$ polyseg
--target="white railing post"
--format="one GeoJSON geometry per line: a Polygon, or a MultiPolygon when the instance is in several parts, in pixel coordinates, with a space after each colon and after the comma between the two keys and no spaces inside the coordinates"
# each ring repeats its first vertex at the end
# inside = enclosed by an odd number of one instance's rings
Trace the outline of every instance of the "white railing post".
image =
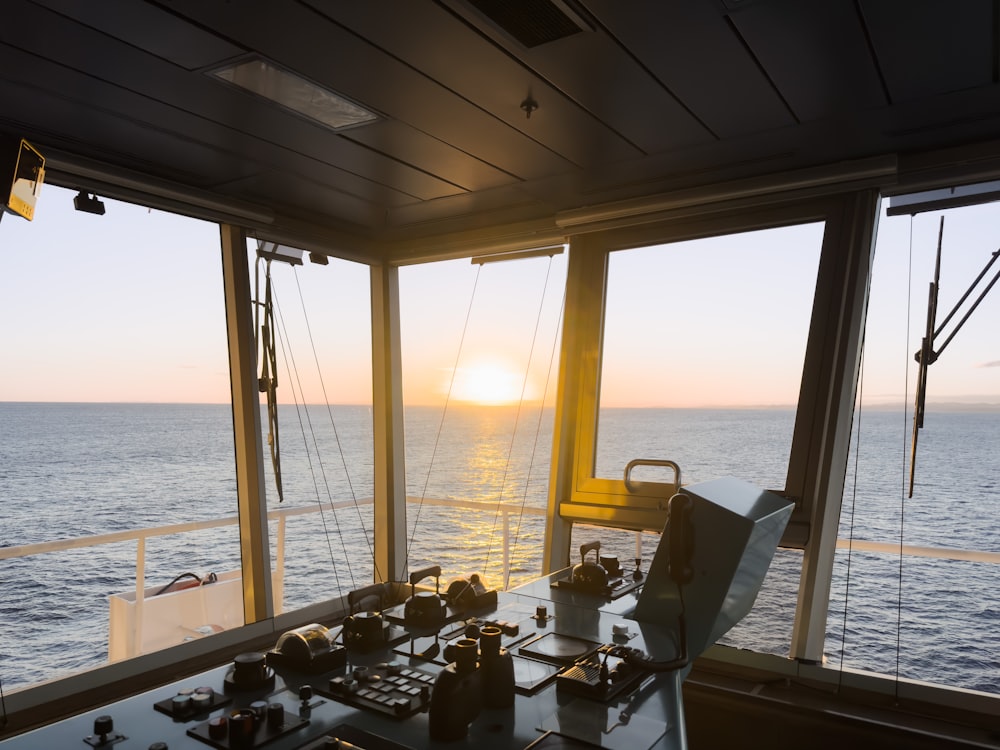
{"type": "Polygon", "coordinates": [[[128,654],[131,657],[139,654],[141,649],[141,635],[143,631],[145,562],[145,536],[140,536],[137,540],[136,567],[136,599],[135,603],[136,609],[135,627],[129,635],[128,654]]]}
{"type": "Polygon", "coordinates": [[[503,557],[503,590],[507,590],[509,586],[510,568],[509,520],[509,514],[507,508],[503,506],[502,511],[503,537],[502,539],[503,557]]]}
{"type": "MultiPolygon", "coordinates": [[[[282,583],[279,587],[272,587],[272,594],[276,599],[280,593],[283,599],[284,561],[284,555],[286,524],[286,516],[283,514],[278,517],[278,525],[276,547],[276,572],[278,580],[282,583]]],[[[274,601],[273,604],[273,609],[275,613],[279,613],[283,611],[283,602],[274,601]]]]}

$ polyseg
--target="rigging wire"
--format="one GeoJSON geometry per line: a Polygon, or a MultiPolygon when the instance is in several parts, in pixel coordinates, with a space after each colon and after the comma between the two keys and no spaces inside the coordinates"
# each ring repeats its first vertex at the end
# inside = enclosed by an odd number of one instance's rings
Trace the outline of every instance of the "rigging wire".
{"type": "MultiPolygon", "coordinates": [[[[549,256],[549,262],[546,272],[537,314],[535,326],[528,354],[521,390],[511,434],[506,461],[501,479],[495,514],[487,548],[486,560],[484,564],[484,576],[487,569],[492,552],[498,522],[501,512],[503,493],[510,467],[518,427],[525,398],[529,374],[537,340],[544,306],[545,298],[553,263],[553,256],[549,256]]],[[[508,571],[503,571],[504,590],[509,576],[508,571]]],[[[540,428],[540,418],[536,429],[535,442],[537,446],[537,432],[540,428]]],[[[530,467],[528,475],[525,482],[530,482],[530,467]]],[[[544,410],[544,399],[539,413],[544,410]]],[[[533,447],[532,458],[534,454],[533,447]]]]}
{"type": "Polygon", "coordinates": [[[430,478],[440,442],[444,423],[456,378],[466,335],[468,331],[471,314],[482,265],[478,265],[474,282],[454,364],[440,420],[435,437],[420,498],[418,504],[410,537],[407,543],[404,558],[404,569],[408,569],[409,556],[419,523],[423,504],[427,494],[430,478]]]}
{"type": "Polygon", "coordinates": [[[359,525],[368,548],[374,566],[375,580],[381,580],[378,569],[368,530],[365,526],[364,521],[350,475],[336,423],[334,419],[321,368],[305,305],[304,297],[298,277],[297,270],[293,267],[293,273],[298,291],[306,328],[325,404],[341,462],[354,506],[358,516],[359,525]]]}
{"type": "MultiPolygon", "coordinates": [[[[556,353],[559,338],[558,334],[554,336],[541,402],[535,432],[535,436],[529,459],[529,463],[526,474],[525,484],[511,546],[510,558],[513,559],[518,543],[530,486],[530,482],[541,426],[553,365],[555,361],[556,353]]],[[[559,314],[556,323],[556,332],[560,330],[565,308],[566,297],[564,288],[559,314]]],[[[510,573],[508,565],[508,569],[505,573],[503,589],[508,590],[510,573]]]]}
{"type": "Polygon", "coordinates": [[[843,619],[837,692],[839,693],[842,688],[846,647],[849,597],[850,593],[852,556],[853,550],[858,479],[861,448],[861,430],[862,426],[865,354],[865,335],[862,333],[860,369],[858,383],[856,431],[853,482],[846,563],[843,619]]]}
{"type": "MultiPolygon", "coordinates": [[[[897,602],[894,697],[897,703],[899,699],[899,669],[901,653],[902,591],[903,579],[903,553],[905,526],[906,477],[908,456],[906,436],[907,416],[906,412],[909,395],[909,357],[904,355],[905,368],[904,375],[904,394],[902,415],[903,421],[903,448],[902,452],[903,470],[903,481],[900,488],[899,552],[898,557],[897,602]]],[[[908,351],[910,336],[910,328],[912,296],[913,246],[914,214],[910,214],[909,234],[906,317],[904,351],[908,351]]]]}
{"type": "MultiPolygon", "coordinates": [[[[316,477],[316,472],[310,452],[301,412],[304,411],[320,471],[332,509],[332,498],[318,447],[318,442],[308,408],[304,402],[304,394],[298,368],[291,349],[282,311],[275,293],[274,301],[279,327],[278,327],[286,369],[294,377],[290,378],[293,398],[306,452],[307,459],[326,540],[337,587],[341,597],[346,596],[342,591],[338,567],[336,563],[327,523],[316,477]],[[303,400],[301,411],[295,391],[296,383],[303,400]]],[[[352,569],[337,515],[333,510],[333,515],[344,556],[351,579],[352,589],[356,587],[352,569]]]]}

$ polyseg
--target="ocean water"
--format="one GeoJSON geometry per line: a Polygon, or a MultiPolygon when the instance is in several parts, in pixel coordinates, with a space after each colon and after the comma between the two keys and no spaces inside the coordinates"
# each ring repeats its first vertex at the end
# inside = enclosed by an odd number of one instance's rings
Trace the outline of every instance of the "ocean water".
{"type": "MultiPolygon", "coordinates": [[[[231,415],[228,405],[0,404],[4,438],[0,443],[0,545],[5,547],[233,516],[236,508],[231,415]]],[[[406,410],[409,569],[439,563],[447,576],[477,571],[493,585],[500,585],[502,516],[497,501],[508,507],[512,584],[539,573],[551,442],[551,412],[464,408],[406,410]],[[433,498],[475,504],[457,509],[431,504],[433,498]]],[[[1000,694],[1000,596],[994,564],[839,551],[834,575],[826,648],[827,662],[1000,694]]],[[[929,413],[921,435],[915,497],[905,500],[910,425],[902,412],[863,411],[857,416],[841,524],[841,538],[1000,552],[1000,412],[929,413]]],[[[282,407],[280,437],[285,502],[278,506],[271,470],[267,471],[269,506],[324,510],[287,519],[282,538],[285,610],[344,593],[371,581],[373,459],[370,408],[361,406],[282,407]]],[[[0,561],[0,679],[6,691],[104,663],[107,655],[108,595],[135,590],[136,541],[0,561]]],[[[608,410],[602,412],[598,473],[619,477],[619,466],[636,452],[678,460],[687,483],[731,474],[767,487],[780,485],[793,418],[791,410],[608,410]]],[[[722,640],[732,645],[787,655],[802,554],[780,550],[752,613],[722,640]]],[[[234,570],[240,565],[236,526],[149,539],[145,549],[145,585],[164,585],[180,573],[234,570]]],[[[626,562],[634,556],[635,534],[579,528],[573,546],[597,536],[626,562]]],[[[644,534],[641,555],[650,560],[657,535],[644,534]]],[[[278,528],[271,523],[271,552],[278,559],[278,528]]]]}

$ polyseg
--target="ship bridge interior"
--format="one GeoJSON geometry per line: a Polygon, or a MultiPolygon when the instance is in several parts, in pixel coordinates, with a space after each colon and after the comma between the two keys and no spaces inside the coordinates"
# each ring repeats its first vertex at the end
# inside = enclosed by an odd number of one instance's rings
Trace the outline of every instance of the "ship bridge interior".
{"type": "MultiPolygon", "coordinates": [[[[322,0],[6,0],[0,31],[0,131],[6,155],[23,139],[44,158],[44,180],[33,221],[43,221],[45,189],[52,186],[217,223],[221,229],[236,449],[245,627],[169,653],[147,656],[6,695],[7,737],[94,707],[95,686],[105,702],[214,665],[244,644],[268,642],[288,627],[343,615],[342,602],[298,613],[278,613],[274,607],[261,465],[264,461],[246,242],[273,243],[370,267],[376,579],[407,581],[399,341],[398,273],[416,264],[566,247],[568,266],[542,568],[546,575],[576,562],[574,523],[659,532],[682,478],[634,483],[594,476],[603,310],[609,253],[626,248],[812,222],[823,225],[785,484],[766,488],[795,504],[781,546],[802,553],[791,639],[783,656],[720,655],[714,666],[701,659],[685,689],[692,747],[713,747],[758,733],[763,747],[790,737],[907,747],[1000,746],[997,696],[856,675],[830,677],[824,665],[824,641],[878,217],[885,202],[925,192],[949,206],[992,198],[1000,172],[1000,6],[997,0],[832,0],[809,3],[787,0],[371,0],[362,3],[322,0]],[[801,704],[759,686],[787,685],[809,680],[801,704]],[[723,727],[712,717],[721,711],[738,718],[723,727]]],[[[21,217],[4,215],[1,231],[21,217]]]]}

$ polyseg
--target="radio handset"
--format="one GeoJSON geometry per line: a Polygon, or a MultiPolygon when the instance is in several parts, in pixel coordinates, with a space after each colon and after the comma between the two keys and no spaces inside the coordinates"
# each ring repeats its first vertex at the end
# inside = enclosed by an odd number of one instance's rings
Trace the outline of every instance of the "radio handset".
{"type": "Polygon", "coordinates": [[[668,505],[668,520],[667,524],[669,539],[668,575],[679,587],[693,581],[694,573],[692,562],[694,536],[691,515],[693,508],[692,497],[678,492],[670,498],[668,505]]]}
{"type": "Polygon", "coordinates": [[[669,577],[676,584],[680,603],[677,626],[678,640],[678,652],[676,658],[666,661],[656,661],[640,650],[620,646],[615,653],[622,656],[627,663],[646,672],[664,672],[685,668],[689,662],[687,647],[687,630],[684,597],[684,587],[694,579],[693,556],[694,532],[692,518],[694,500],[689,496],[678,492],[671,497],[668,503],[668,518],[666,526],[669,548],[667,571],[669,577]]]}

